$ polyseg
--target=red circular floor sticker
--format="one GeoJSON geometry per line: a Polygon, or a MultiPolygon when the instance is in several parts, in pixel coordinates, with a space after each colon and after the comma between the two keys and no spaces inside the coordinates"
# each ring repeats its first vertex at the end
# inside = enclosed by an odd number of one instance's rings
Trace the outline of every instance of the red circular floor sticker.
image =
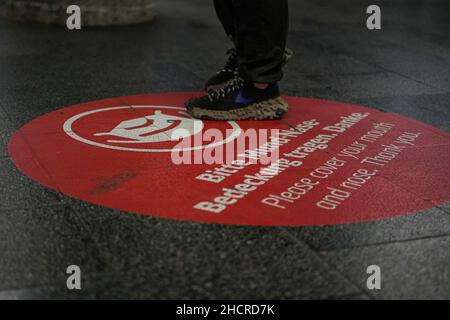
{"type": "Polygon", "coordinates": [[[125,97],[92,102],[61,109],[38,118],[21,128],[12,138],[9,149],[13,161],[24,173],[42,184],[67,195],[99,205],[144,215],[198,222],[266,226],[293,226],[337,224],[376,220],[417,212],[450,201],[450,135],[415,120],[365,107],[332,101],[291,97],[285,97],[291,109],[281,121],[260,121],[216,122],[191,119],[182,106],[193,93],[172,93],[125,97]]]}

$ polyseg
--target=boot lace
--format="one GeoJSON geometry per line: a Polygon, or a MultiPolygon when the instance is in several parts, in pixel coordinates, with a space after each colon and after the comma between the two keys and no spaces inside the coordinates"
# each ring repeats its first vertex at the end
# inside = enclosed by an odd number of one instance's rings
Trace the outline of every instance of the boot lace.
{"type": "Polygon", "coordinates": [[[235,48],[232,48],[227,51],[228,59],[223,68],[217,73],[228,72],[234,72],[236,71],[237,57],[237,53],[235,48]]]}
{"type": "Polygon", "coordinates": [[[218,100],[223,99],[229,94],[233,93],[233,92],[241,90],[244,85],[245,81],[241,77],[237,76],[225,86],[222,88],[218,90],[210,90],[208,93],[208,97],[211,102],[215,100],[218,100]]]}

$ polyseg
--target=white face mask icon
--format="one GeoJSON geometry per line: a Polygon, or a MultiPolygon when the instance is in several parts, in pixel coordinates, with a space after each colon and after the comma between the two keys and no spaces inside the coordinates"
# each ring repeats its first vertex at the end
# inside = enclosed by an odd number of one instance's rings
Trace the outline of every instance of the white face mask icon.
{"type": "Polygon", "coordinates": [[[98,133],[94,136],[111,136],[121,138],[121,140],[115,139],[108,140],[109,143],[125,143],[129,144],[173,141],[172,136],[181,139],[186,138],[197,134],[202,131],[204,126],[202,121],[190,118],[185,112],[179,112],[179,114],[187,116],[167,115],[158,110],[153,113],[155,114],[149,116],[122,121],[113,129],[109,132],[98,133]]]}
{"type": "Polygon", "coordinates": [[[190,117],[183,107],[152,105],[135,105],[131,106],[123,106],[109,107],[89,110],[75,115],[65,121],[63,129],[68,136],[78,141],[89,145],[108,149],[132,152],[159,153],[170,153],[182,151],[191,151],[217,147],[228,143],[236,139],[242,133],[238,124],[234,122],[227,122],[226,126],[233,131],[225,135],[225,139],[209,144],[202,144],[184,148],[175,148],[169,144],[179,145],[180,140],[195,136],[199,136],[206,127],[211,125],[190,117]],[[111,121],[111,125],[106,129],[96,129],[97,121],[89,122],[89,117],[101,117],[103,113],[110,113],[106,121],[111,121]],[[95,129],[83,135],[83,130],[76,127],[77,123],[82,123],[88,121],[89,127],[95,129]],[[120,111],[130,111],[128,119],[121,115],[114,117],[113,112],[120,111]],[[142,112],[142,117],[135,118],[136,110],[142,112]],[[157,145],[161,142],[166,142],[170,145],[162,147],[157,145]],[[104,141],[98,141],[99,137],[104,141]]]}

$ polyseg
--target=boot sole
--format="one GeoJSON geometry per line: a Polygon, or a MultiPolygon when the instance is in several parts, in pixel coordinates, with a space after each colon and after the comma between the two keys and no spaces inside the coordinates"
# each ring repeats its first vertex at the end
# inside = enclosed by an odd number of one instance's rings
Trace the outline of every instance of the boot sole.
{"type": "Polygon", "coordinates": [[[195,107],[191,108],[188,112],[192,117],[203,120],[227,121],[248,120],[276,120],[281,118],[288,110],[288,103],[281,97],[253,104],[243,108],[229,110],[225,111],[221,110],[211,110],[195,107]]]}

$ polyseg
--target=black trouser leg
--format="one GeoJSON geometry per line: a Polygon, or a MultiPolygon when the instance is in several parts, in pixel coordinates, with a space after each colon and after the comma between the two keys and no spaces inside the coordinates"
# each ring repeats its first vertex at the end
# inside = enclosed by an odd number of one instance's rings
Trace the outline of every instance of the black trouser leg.
{"type": "Polygon", "coordinates": [[[283,69],[289,21],[288,16],[288,0],[215,0],[216,9],[219,17],[223,24],[227,33],[232,36],[237,50],[242,73],[244,77],[253,82],[266,83],[276,82],[282,79],[283,75],[283,69]]]}
{"type": "Polygon", "coordinates": [[[226,34],[234,41],[235,37],[235,20],[234,9],[232,0],[214,0],[214,4],[216,11],[218,17],[225,30],[226,34]]]}

